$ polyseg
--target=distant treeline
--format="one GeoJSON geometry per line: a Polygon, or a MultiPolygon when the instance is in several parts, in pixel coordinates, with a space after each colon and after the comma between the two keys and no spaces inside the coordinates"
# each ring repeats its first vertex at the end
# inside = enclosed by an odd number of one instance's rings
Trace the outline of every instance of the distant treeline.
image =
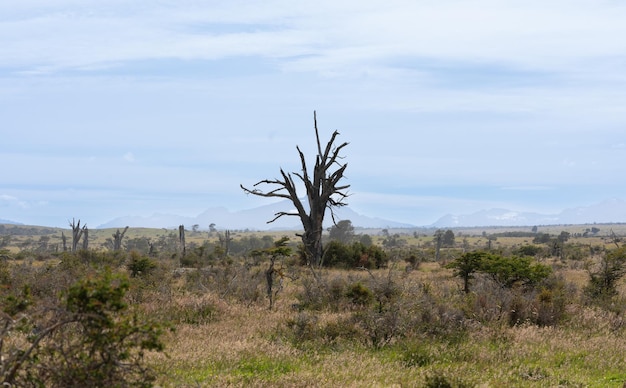
{"type": "Polygon", "coordinates": [[[537,236],[537,232],[519,231],[508,231],[506,232],[494,233],[489,235],[489,236],[494,237],[533,237],[537,236]]]}
{"type": "Polygon", "coordinates": [[[24,226],[10,225],[0,224],[0,235],[26,236],[33,236],[48,235],[57,233],[57,230],[52,228],[38,227],[32,227],[24,226]]]}

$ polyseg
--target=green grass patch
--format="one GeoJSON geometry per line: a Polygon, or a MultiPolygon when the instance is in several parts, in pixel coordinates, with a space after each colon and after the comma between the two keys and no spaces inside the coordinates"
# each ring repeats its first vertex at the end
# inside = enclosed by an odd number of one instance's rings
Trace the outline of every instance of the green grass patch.
{"type": "Polygon", "coordinates": [[[250,357],[245,357],[238,362],[232,372],[233,375],[243,378],[244,381],[255,380],[271,381],[281,376],[289,373],[296,372],[299,368],[292,360],[278,359],[273,359],[268,357],[258,356],[254,356],[250,357]]]}

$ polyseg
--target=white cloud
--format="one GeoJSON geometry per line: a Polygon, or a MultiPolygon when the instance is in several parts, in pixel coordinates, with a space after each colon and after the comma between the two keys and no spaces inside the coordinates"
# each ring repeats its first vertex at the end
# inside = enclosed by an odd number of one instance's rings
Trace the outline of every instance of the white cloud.
{"type": "Polygon", "coordinates": [[[17,199],[16,197],[4,194],[0,195],[0,200],[7,201],[17,201],[17,199]]]}
{"type": "Polygon", "coordinates": [[[124,154],[123,159],[128,162],[131,163],[135,162],[135,157],[133,153],[131,152],[126,152],[128,153],[124,154]]]}
{"type": "Polygon", "coordinates": [[[346,152],[349,167],[346,174],[354,192],[354,202],[365,209],[398,214],[440,212],[510,204],[508,197],[554,195],[562,185],[584,182],[590,186],[604,185],[603,192],[617,197],[626,191],[615,179],[624,163],[622,135],[626,112],[625,40],[615,37],[626,36],[626,7],[614,2],[585,0],[529,1],[347,1],[291,2],[286,0],[210,2],[192,0],[157,2],[51,0],[0,4],[0,114],[6,127],[0,147],[0,164],[13,167],[4,171],[3,184],[15,198],[0,197],[4,202],[32,204],[48,201],[48,210],[60,205],[68,187],[76,188],[64,213],[80,212],[73,208],[83,198],[86,212],[105,208],[92,204],[110,201],[107,215],[144,206],[131,200],[162,207],[194,197],[193,209],[208,205],[254,206],[260,202],[245,197],[238,186],[277,176],[279,167],[298,172],[297,143],[309,157],[314,151],[311,112],[315,108],[323,135],[339,128],[342,139],[351,143],[346,152]],[[445,189],[482,185],[499,188],[479,199],[445,189]],[[411,195],[429,186],[445,187],[432,196],[411,195]]]}
{"type": "Polygon", "coordinates": [[[5,206],[21,208],[22,209],[26,209],[30,208],[30,204],[29,203],[11,195],[2,194],[1,196],[0,194],[0,200],[4,202],[5,206]]]}
{"type": "Polygon", "coordinates": [[[388,66],[387,61],[410,58],[496,64],[535,69],[565,70],[580,74],[582,68],[604,66],[626,49],[626,41],[614,37],[626,35],[626,6],[594,1],[520,2],[500,2],[483,0],[463,2],[451,1],[429,2],[394,1],[383,4],[372,2],[317,2],[311,5],[280,1],[258,2],[235,1],[221,4],[194,2],[144,4],[133,7],[117,2],[85,5],[79,2],[57,2],[45,7],[18,7],[19,11],[8,12],[0,25],[0,50],[5,65],[44,68],[85,67],[122,61],[162,58],[205,59],[255,55],[272,58],[284,58],[284,69],[329,73],[388,66]]]}

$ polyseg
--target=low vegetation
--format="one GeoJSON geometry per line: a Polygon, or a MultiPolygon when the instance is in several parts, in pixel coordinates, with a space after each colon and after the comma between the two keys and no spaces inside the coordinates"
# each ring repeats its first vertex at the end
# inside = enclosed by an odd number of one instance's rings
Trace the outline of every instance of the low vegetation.
{"type": "Polygon", "coordinates": [[[324,235],[324,253],[319,267],[306,265],[306,255],[297,238],[278,233],[259,233],[239,231],[188,231],[184,239],[176,231],[127,229],[113,242],[114,231],[89,230],[89,250],[63,251],[59,230],[3,225],[0,243],[0,382],[3,386],[92,387],[305,386],[403,386],[428,387],[543,386],[582,387],[622,387],[626,382],[626,284],[626,252],[618,226],[573,226],[539,231],[489,230],[417,231],[387,230],[357,231],[344,221],[324,235]]]}

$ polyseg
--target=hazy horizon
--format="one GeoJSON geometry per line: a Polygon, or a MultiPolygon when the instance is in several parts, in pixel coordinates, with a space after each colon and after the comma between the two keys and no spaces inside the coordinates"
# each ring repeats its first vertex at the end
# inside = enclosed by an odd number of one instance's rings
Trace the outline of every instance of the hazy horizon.
{"type": "Polygon", "coordinates": [[[262,179],[277,177],[280,169],[299,171],[298,144],[309,158],[315,151],[312,112],[316,109],[322,142],[337,128],[340,140],[351,143],[345,149],[351,208],[360,213],[416,225],[429,224],[447,213],[466,214],[485,209],[502,208],[526,212],[557,213],[567,208],[592,205],[609,198],[626,198],[626,184],[620,179],[625,158],[626,78],[625,4],[586,0],[574,2],[415,1],[290,3],[285,1],[179,2],[144,2],[51,0],[44,2],[17,2],[0,4],[0,112],[3,118],[0,145],[0,218],[28,224],[66,227],[68,219],[77,218],[96,226],[120,216],[170,213],[194,217],[209,207],[222,206],[234,211],[258,207],[271,201],[244,194],[238,184],[249,186],[262,179]]]}

